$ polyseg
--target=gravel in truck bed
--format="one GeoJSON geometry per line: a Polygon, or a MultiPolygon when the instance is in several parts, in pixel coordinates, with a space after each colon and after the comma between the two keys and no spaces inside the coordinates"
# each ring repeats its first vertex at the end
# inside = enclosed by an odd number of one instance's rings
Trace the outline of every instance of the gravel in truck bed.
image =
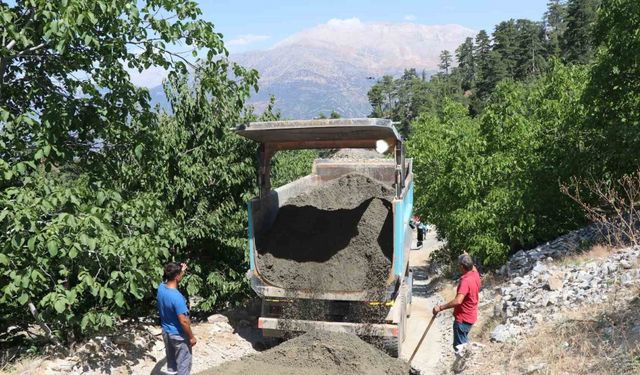
{"type": "Polygon", "coordinates": [[[273,225],[267,232],[257,236],[257,268],[264,278],[274,285],[289,289],[302,289],[321,292],[342,291],[349,292],[383,289],[390,272],[393,249],[393,219],[391,202],[395,191],[390,187],[363,175],[349,174],[322,184],[314,189],[290,199],[280,209],[273,225]]]}

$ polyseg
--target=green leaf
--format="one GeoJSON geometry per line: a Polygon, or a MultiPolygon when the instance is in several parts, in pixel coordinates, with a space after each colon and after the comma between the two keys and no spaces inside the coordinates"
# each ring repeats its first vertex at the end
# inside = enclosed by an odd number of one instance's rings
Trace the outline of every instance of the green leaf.
{"type": "Polygon", "coordinates": [[[56,300],[54,304],[54,308],[58,313],[62,313],[65,311],[66,307],[66,302],[63,298],[56,300]]]}
{"type": "Polygon", "coordinates": [[[29,295],[26,293],[22,293],[20,297],[17,300],[17,302],[21,305],[25,305],[27,302],[29,298],[29,295]]]}
{"type": "Polygon", "coordinates": [[[36,238],[37,237],[33,236],[31,237],[30,237],[27,243],[28,248],[30,251],[34,251],[35,249],[36,238]]]}
{"type": "Polygon", "coordinates": [[[39,149],[36,153],[34,157],[35,160],[39,160],[43,158],[44,154],[44,151],[41,149],[39,149]]]}
{"type": "Polygon", "coordinates": [[[119,291],[115,294],[115,301],[116,305],[120,307],[124,306],[125,303],[123,293],[119,291]]]}
{"type": "Polygon", "coordinates": [[[49,254],[53,257],[57,255],[58,251],[58,246],[57,242],[53,241],[49,241],[47,244],[47,247],[49,251],[49,254]]]}
{"type": "Polygon", "coordinates": [[[90,319],[90,315],[89,314],[85,314],[81,320],[81,329],[84,331],[89,323],[90,319]]]}
{"type": "Polygon", "coordinates": [[[5,265],[3,266],[8,266],[10,262],[8,257],[5,254],[1,253],[0,254],[0,264],[5,265]]]}
{"type": "Polygon", "coordinates": [[[72,247],[69,252],[68,255],[71,259],[74,259],[78,254],[78,252],[75,247],[72,247]]]}
{"type": "Polygon", "coordinates": [[[99,191],[97,194],[97,201],[98,205],[102,205],[104,202],[106,198],[106,196],[104,192],[103,191],[99,191]]]}

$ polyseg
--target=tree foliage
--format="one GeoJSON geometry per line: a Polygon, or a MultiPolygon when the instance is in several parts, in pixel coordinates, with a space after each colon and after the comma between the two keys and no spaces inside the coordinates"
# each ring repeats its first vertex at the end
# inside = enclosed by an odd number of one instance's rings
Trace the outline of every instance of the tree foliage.
{"type": "Polygon", "coordinates": [[[186,292],[203,298],[198,308],[208,310],[228,303],[248,290],[243,275],[245,263],[245,200],[252,194],[255,168],[254,146],[231,133],[230,127],[243,121],[244,100],[252,89],[257,89],[257,73],[227,61],[222,39],[210,22],[199,19],[201,12],[194,1],[18,1],[10,5],[0,3],[1,62],[0,105],[0,330],[10,325],[24,327],[33,321],[26,304],[33,303],[41,315],[59,335],[73,341],[85,333],[112,326],[120,316],[135,316],[153,311],[153,298],[163,263],[174,258],[191,263],[192,274],[186,278],[186,292]],[[165,87],[172,113],[156,113],[150,108],[148,91],[132,84],[129,72],[158,66],[169,71],[165,87]],[[173,51],[178,43],[194,49],[191,60],[173,51]]]}
{"type": "Polygon", "coordinates": [[[578,126],[583,112],[579,99],[586,81],[584,68],[566,68],[558,65],[549,75],[533,83],[501,83],[492,97],[490,104],[480,117],[471,118],[464,106],[447,100],[441,113],[423,115],[414,124],[414,132],[408,143],[409,154],[414,158],[414,169],[416,176],[416,209],[438,228],[439,234],[446,238],[454,254],[466,250],[479,257],[488,265],[500,264],[510,252],[551,238],[573,227],[581,221],[581,215],[560,192],[557,181],[568,177],[576,167],[572,158],[580,142],[578,126]]]}
{"type": "MultiPolygon", "coordinates": [[[[470,111],[474,117],[468,116],[463,105],[447,99],[441,111],[423,113],[412,125],[413,131],[407,147],[413,157],[417,184],[416,196],[417,210],[435,224],[440,235],[446,238],[452,255],[467,250],[480,257],[485,264],[499,265],[513,251],[529,247],[582,225],[586,219],[571,200],[561,194],[560,186],[576,179],[596,181],[603,186],[613,186],[612,181],[639,170],[640,162],[637,151],[640,146],[640,80],[640,37],[636,30],[640,29],[640,4],[633,0],[608,0],[602,2],[595,25],[585,21],[581,25],[593,28],[593,33],[583,33],[575,47],[588,46],[599,49],[593,61],[586,50],[568,59],[564,55],[538,62],[533,59],[533,51],[545,51],[536,41],[541,30],[539,24],[521,21],[503,23],[499,28],[501,33],[522,29],[521,38],[512,39],[503,35],[488,49],[486,35],[481,32],[476,39],[475,55],[480,74],[476,85],[478,93],[487,90],[481,111],[470,111]],[[487,83],[487,73],[504,74],[505,79],[496,81],[494,90],[487,83]],[[535,74],[533,68],[543,62],[552,66],[535,74]],[[510,55],[512,50],[518,58],[496,65],[510,55]],[[562,65],[562,61],[572,62],[569,66],[562,65]],[[523,52],[531,47],[529,57],[523,52]],[[515,76],[509,76],[512,66],[515,76]],[[574,63],[593,62],[584,65],[574,63]]],[[[544,36],[564,29],[562,2],[551,2],[549,20],[544,36]]],[[[595,2],[570,1],[567,15],[592,12],[595,2]]],[[[591,205],[601,198],[586,189],[580,196],[582,205],[591,205]]],[[[567,30],[577,27],[568,21],[567,30]]],[[[556,43],[549,50],[558,52],[556,43]]],[[[568,34],[563,38],[574,37],[579,34],[568,34]]]]}
{"type": "Polygon", "coordinates": [[[585,124],[585,130],[592,133],[589,143],[590,149],[589,165],[593,167],[593,173],[597,175],[610,175],[606,177],[621,177],[625,174],[633,173],[640,164],[640,87],[640,9],[640,3],[632,0],[610,0],[603,2],[595,28],[596,43],[601,47],[594,66],[591,71],[589,84],[583,100],[589,109],[589,117],[585,124]]]}

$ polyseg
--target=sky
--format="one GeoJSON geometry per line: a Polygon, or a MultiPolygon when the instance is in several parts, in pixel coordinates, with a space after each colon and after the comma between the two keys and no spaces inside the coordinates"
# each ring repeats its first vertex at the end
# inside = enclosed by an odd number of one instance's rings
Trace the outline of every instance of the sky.
{"type": "Polygon", "coordinates": [[[336,18],[341,19],[357,18],[363,22],[390,22],[394,23],[409,22],[431,25],[457,24],[476,30],[484,29],[490,32],[498,22],[512,18],[527,18],[533,20],[541,20],[546,9],[547,0],[371,0],[270,0],[201,0],[200,5],[204,18],[214,23],[217,31],[224,35],[225,44],[232,53],[269,48],[292,34],[336,18]]]}

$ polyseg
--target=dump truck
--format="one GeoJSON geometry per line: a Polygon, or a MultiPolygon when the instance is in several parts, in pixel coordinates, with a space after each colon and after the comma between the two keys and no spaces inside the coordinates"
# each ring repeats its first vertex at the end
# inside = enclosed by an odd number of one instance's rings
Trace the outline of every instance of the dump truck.
{"type": "Polygon", "coordinates": [[[258,320],[258,326],[265,336],[281,337],[290,332],[303,332],[311,330],[322,330],[354,333],[360,336],[377,337],[391,355],[400,356],[405,335],[406,320],[410,314],[412,294],[412,274],[409,264],[409,254],[413,233],[409,223],[412,216],[414,188],[411,159],[405,158],[403,140],[391,121],[386,119],[363,118],[359,119],[334,119],[256,122],[240,125],[235,130],[237,134],[258,143],[257,152],[258,165],[257,178],[259,196],[248,202],[249,269],[247,273],[252,288],[262,300],[261,315],[258,320]],[[372,293],[366,290],[345,291],[337,290],[326,291],[310,290],[303,285],[283,287],[265,277],[259,261],[258,239],[273,226],[280,209],[293,197],[354,172],[390,186],[392,190],[390,214],[393,224],[384,228],[392,238],[391,266],[381,282],[384,286],[382,293],[372,293]],[[270,181],[271,159],[278,151],[308,149],[374,149],[382,145],[388,147],[387,157],[368,159],[315,159],[310,174],[273,190],[270,181]],[[288,305],[299,301],[320,303],[327,312],[320,321],[308,316],[303,319],[292,318],[283,313],[288,305]],[[374,319],[367,314],[356,315],[349,313],[366,308],[382,312],[374,319]]]}

